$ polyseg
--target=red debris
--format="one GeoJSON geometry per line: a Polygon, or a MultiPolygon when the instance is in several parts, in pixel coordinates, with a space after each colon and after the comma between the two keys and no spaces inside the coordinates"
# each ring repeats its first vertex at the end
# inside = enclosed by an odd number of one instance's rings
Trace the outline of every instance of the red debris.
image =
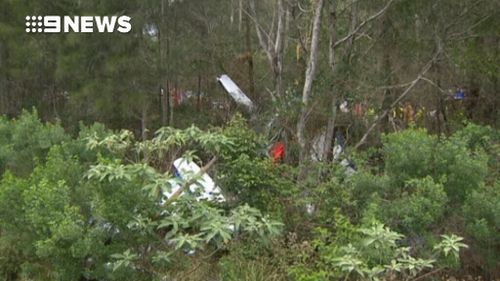
{"type": "Polygon", "coordinates": [[[278,142],[274,144],[273,143],[270,153],[274,163],[278,163],[282,161],[284,159],[285,149],[283,142],[278,142]]]}

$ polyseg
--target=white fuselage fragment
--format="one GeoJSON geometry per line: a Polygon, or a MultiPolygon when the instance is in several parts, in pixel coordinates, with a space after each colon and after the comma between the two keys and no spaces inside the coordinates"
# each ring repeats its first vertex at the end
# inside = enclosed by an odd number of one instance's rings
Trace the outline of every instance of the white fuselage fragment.
{"type": "MultiPolygon", "coordinates": [[[[223,196],[219,187],[215,185],[215,184],[211,177],[206,173],[205,173],[196,179],[194,183],[189,186],[189,192],[196,194],[196,200],[206,200],[218,202],[224,202],[225,200],[224,196],[223,196]]],[[[182,182],[187,182],[193,180],[200,172],[201,168],[197,164],[192,161],[185,158],[177,158],[173,163],[177,175],[182,182]]],[[[171,188],[170,192],[164,192],[163,195],[168,198],[169,198],[179,190],[183,186],[176,180],[171,180],[170,182],[171,188]]]]}
{"type": "Polygon", "coordinates": [[[252,111],[255,109],[255,105],[253,103],[243,92],[231,78],[227,75],[224,74],[217,78],[218,81],[223,87],[229,95],[233,98],[236,103],[244,106],[247,110],[252,111]]]}

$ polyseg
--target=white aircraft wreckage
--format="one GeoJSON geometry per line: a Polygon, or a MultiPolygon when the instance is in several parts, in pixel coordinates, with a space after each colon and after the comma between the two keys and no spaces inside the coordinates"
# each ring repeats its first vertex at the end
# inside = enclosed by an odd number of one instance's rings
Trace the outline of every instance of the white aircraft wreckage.
{"type": "Polygon", "coordinates": [[[246,108],[249,112],[253,112],[255,110],[255,106],[253,102],[248,98],[238,86],[228,75],[224,74],[217,78],[217,81],[221,84],[224,89],[233,99],[237,104],[241,105],[246,108]]]}
{"type": "MultiPolygon", "coordinates": [[[[216,202],[224,202],[225,200],[219,187],[215,185],[215,184],[211,177],[206,173],[200,175],[201,168],[197,164],[190,160],[185,158],[178,158],[173,163],[173,164],[177,178],[184,182],[194,181],[189,187],[188,193],[189,192],[196,194],[196,200],[206,200],[216,202]]],[[[170,180],[171,188],[170,192],[164,192],[163,194],[167,200],[179,192],[181,188],[183,188],[182,184],[177,180],[170,180]]],[[[187,191],[182,191],[181,194],[185,192],[187,191]]]]}

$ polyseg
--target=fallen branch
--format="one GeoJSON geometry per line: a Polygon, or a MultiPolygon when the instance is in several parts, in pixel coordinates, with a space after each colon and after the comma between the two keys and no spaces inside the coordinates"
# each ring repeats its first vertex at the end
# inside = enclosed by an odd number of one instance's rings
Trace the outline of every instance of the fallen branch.
{"type": "Polygon", "coordinates": [[[442,48],[440,44],[438,44],[437,50],[432,58],[423,68],[420,72],[416,79],[410,82],[408,87],[406,89],[388,108],[384,110],[382,114],[377,117],[376,119],[368,129],[359,142],[355,145],[355,149],[357,149],[366,142],[367,138],[380,121],[387,116],[391,109],[393,109],[401,100],[405,98],[418,83],[421,80],[423,80],[424,76],[430,69],[434,63],[438,58],[442,51],[442,48]]]}

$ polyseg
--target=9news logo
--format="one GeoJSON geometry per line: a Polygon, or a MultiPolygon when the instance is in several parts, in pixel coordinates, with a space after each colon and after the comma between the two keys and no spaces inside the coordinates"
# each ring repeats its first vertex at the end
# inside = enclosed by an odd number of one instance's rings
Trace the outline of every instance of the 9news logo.
{"type": "Polygon", "coordinates": [[[105,33],[103,32],[112,33],[116,31],[120,33],[127,33],[131,31],[132,27],[130,22],[131,18],[128,16],[62,16],[55,16],[52,15],[48,16],[26,16],[26,33],[67,33],[71,32],[78,33],[92,33],[94,32],[105,33]]]}

